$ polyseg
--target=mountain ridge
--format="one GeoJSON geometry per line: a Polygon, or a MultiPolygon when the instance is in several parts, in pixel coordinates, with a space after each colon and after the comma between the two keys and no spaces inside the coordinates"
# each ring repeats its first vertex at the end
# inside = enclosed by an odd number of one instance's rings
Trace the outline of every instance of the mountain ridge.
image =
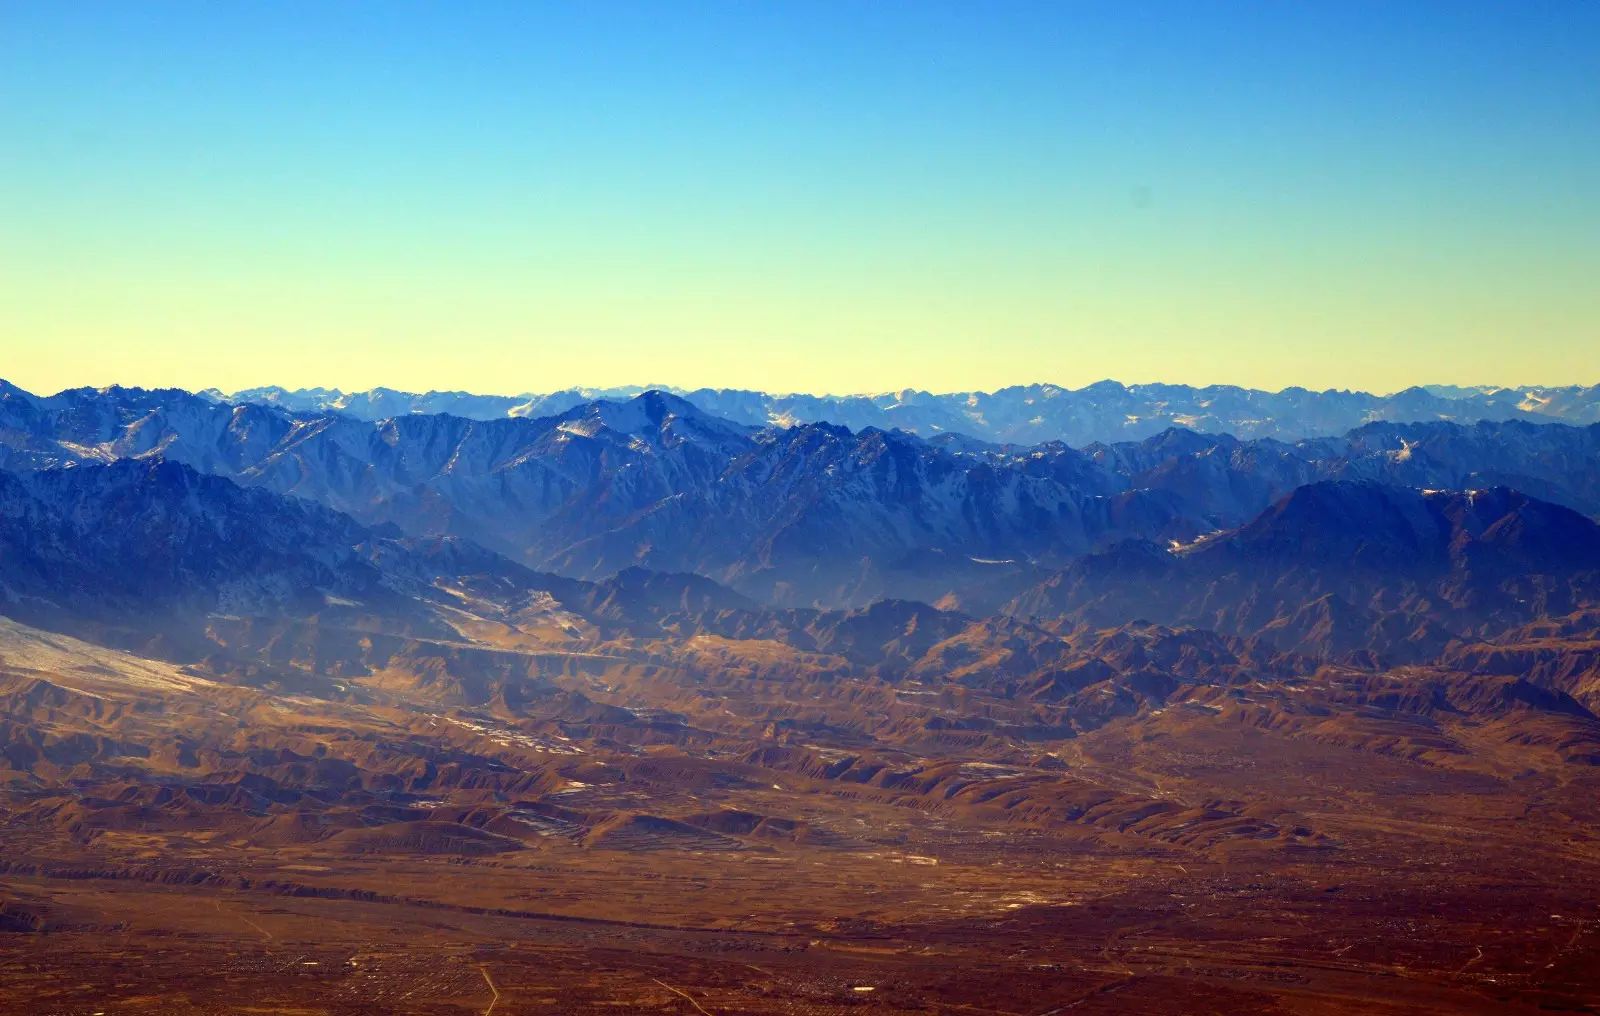
{"type": "MultiPolygon", "coordinates": [[[[1248,438],[1275,437],[1290,440],[1342,432],[1372,421],[1413,422],[1441,419],[1467,423],[1482,419],[1600,423],[1600,386],[1414,386],[1387,394],[1339,389],[1315,391],[1294,385],[1274,392],[1231,385],[1124,384],[1107,379],[1075,389],[1047,383],[1008,386],[991,391],[936,393],[912,389],[866,394],[826,395],[763,392],[749,389],[660,387],[735,422],[758,427],[827,421],[859,429],[871,426],[900,429],[926,437],[952,432],[991,442],[1034,444],[1057,439],[1076,445],[1146,438],[1172,425],[1248,438]]],[[[342,411],[368,420],[410,413],[449,412],[481,419],[549,415],[588,401],[634,397],[651,386],[620,386],[611,388],[573,388],[549,393],[500,396],[453,392],[406,393],[382,388],[353,394],[330,389],[256,388],[226,394],[212,389],[203,394],[220,401],[268,403],[302,411],[342,411]]]]}
{"type": "Polygon", "coordinates": [[[901,430],[819,423],[761,429],[730,422],[670,393],[645,392],[626,402],[591,401],[550,417],[477,420],[445,414],[413,414],[372,422],[337,413],[309,414],[253,404],[230,405],[180,392],[112,388],[40,398],[10,390],[0,396],[0,467],[18,471],[159,455],[239,482],[321,502],[370,526],[393,525],[411,537],[462,536],[532,568],[597,579],[631,566],[702,573],[764,600],[849,606],[887,595],[937,601],[962,589],[967,604],[982,613],[1020,591],[1033,569],[1047,569],[1129,538],[1183,543],[1242,524],[1285,493],[1314,481],[1344,478],[1439,490],[1507,485],[1592,515],[1600,511],[1600,427],[1518,421],[1370,423],[1343,435],[1286,442],[1168,428],[1142,441],[1072,448],[1060,442],[1022,447],[919,437],[901,430]]]}
{"type": "Polygon", "coordinates": [[[1301,485],[1244,525],[1189,546],[1168,550],[1147,542],[1124,544],[1107,554],[1084,557],[1009,603],[1007,611],[1040,622],[1100,624],[1132,615],[1167,624],[1195,626],[1241,637],[1262,637],[1282,651],[1336,660],[1367,653],[1394,663],[1430,659],[1455,640],[1486,640],[1538,618],[1568,614],[1600,600],[1600,523],[1577,512],[1504,487],[1461,491],[1422,490],[1366,481],[1334,480],[1301,485]]]}

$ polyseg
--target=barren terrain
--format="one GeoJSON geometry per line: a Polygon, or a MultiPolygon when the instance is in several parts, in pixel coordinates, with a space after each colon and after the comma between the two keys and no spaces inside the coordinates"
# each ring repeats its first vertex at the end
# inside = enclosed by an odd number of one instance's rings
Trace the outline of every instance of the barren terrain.
{"type": "MultiPolygon", "coordinates": [[[[1074,694],[1124,702],[1087,730],[1072,720],[1088,710],[960,680],[859,675],[845,662],[756,640],[603,638],[550,651],[551,626],[474,619],[455,645],[405,640],[382,666],[307,652],[272,677],[155,662],[7,621],[0,632],[0,722],[7,724],[0,894],[0,972],[11,1011],[45,1013],[606,1013],[1497,1012],[1583,1010],[1600,1000],[1600,836],[1595,835],[1600,730],[1592,719],[1518,700],[1516,680],[1421,668],[1374,675],[1323,667],[1306,676],[1182,680],[1151,699],[1148,676],[1115,669],[1074,694]]],[[[1176,634],[1141,629],[1119,634],[1153,651],[1176,634]]]]}

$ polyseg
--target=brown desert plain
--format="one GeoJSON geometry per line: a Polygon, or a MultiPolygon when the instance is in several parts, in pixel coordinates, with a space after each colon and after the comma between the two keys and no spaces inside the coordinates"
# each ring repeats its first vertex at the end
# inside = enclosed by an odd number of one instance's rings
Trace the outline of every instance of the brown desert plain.
{"type": "Polygon", "coordinates": [[[1259,664],[1227,654],[1215,635],[1146,624],[1056,632],[894,603],[814,618],[804,651],[780,634],[734,639],[658,616],[647,632],[537,595],[509,610],[456,589],[452,637],[410,635],[348,606],[292,622],[213,616],[203,638],[209,652],[132,652],[22,623],[0,619],[0,1009],[22,1013],[690,1013],[713,1014],[1392,1013],[1593,1011],[1600,999],[1600,724],[1570,701],[1596,701],[1597,618],[1577,616],[1427,665],[1386,669],[1259,664]]]}

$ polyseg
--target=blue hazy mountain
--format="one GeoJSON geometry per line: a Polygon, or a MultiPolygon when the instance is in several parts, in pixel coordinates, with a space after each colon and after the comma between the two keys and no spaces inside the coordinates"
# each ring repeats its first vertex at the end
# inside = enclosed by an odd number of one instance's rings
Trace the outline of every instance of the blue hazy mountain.
{"type": "MultiPolygon", "coordinates": [[[[1222,385],[1124,384],[1104,381],[1076,389],[1047,384],[1015,386],[994,391],[937,394],[911,389],[877,394],[837,396],[771,393],[734,389],[669,389],[711,414],[758,427],[825,421],[851,428],[897,429],[927,437],[954,432],[987,441],[1031,444],[1059,440],[1072,445],[1145,439],[1173,426],[1204,432],[1290,440],[1341,433],[1370,422],[1520,420],[1582,424],[1600,422],[1600,386],[1424,386],[1384,395],[1356,391],[1291,388],[1273,392],[1222,385]]],[[[372,421],[411,413],[445,413],[483,420],[556,414],[588,401],[627,399],[647,389],[627,386],[603,389],[570,389],[538,395],[489,396],[460,392],[407,393],[381,388],[351,394],[332,389],[255,388],[232,393],[206,392],[220,401],[260,403],[303,412],[337,411],[372,421]]]]}
{"type": "Polygon", "coordinates": [[[1280,650],[1309,656],[1399,660],[1432,658],[1455,640],[1484,640],[1536,618],[1564,616],[1600,602],[1600,525],[1585,515],[1504,487],[1464,491],[1421,490],[1365,481],[1322,481],[1298,487],[1240,527],[1186,547],[1168,548],[1135,541],[1078,560],[1010,603],[1009,612],[1051,623],[1121,624],[1129,617],[1258,637],[1280,650]]]}
{"type": "Polygon", "coordinates": [[[344,412],[312,412],[256,403],[233,404],[176,390],[80,389],[40,398],[9,386],[0,391],[0,468],[25,471],[124,459],[166,459],[249,486],[319,503],[369,526],[389,526],[410,538],[462,537],[528,567],[596,579],[633,566],[705,575],[764,601],[858,605],[884,595],[996,604],[1048,571],[1127,539],[1183,544],[1244,523],[1299,486],[1325,480],[1367,481],[1420,490],[1463,490],[1503,486],[1589,514],[1600,512],[1600,428],[1509,421],[1370,423],[1338,436],[1286,441],[1168,429],[1140,441],[1089,444],[996,445],[948,433],[929,440],[903,431],[819,423],[756,427],[707,412],[691,400],[655,389],[622,401],[582,402],[554,415],[477,420],[449,414],[410,413],[373,422],[344,412]]]}

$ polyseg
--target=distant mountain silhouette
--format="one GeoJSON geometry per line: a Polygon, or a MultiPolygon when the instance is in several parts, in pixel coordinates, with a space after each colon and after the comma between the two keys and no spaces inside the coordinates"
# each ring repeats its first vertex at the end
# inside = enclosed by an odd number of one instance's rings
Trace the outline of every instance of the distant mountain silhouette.
{"type": "MultiPolygon", "coordinates": [[[[1175,426],[1203,432],[1291,440],[1343,432],[1373,421],[1401,422],[1511,420],[1581,424],[1600,422],[1600,387],[1418,386],[1387,395],[1338,390],[1315,391],[1293,387],[1273,393],[1227,385],[1124,384],[1104,380],[1076,390],[1049,384],[1018,385],[991,392],[931,393],[912,389],[869,395],[821,396],[732,389],[671,389],[706,411],[751,426],[830,422],[854,429],[898,429],[928,437],[953,432],[992,442],[1036,443],[1059,439],[1073,445],[1143,439],[1175,426]]],[[[648,389],[627,386],[601,389],[572,389],[540,395],[483,396],[462,392],[405,393],[381,388],[353,394],[327,389],[256,388],[233,393],[207,392],[219,401],[261,403],[304,412],[336,411],[372,421],[412,413],[445,413],[479,419],[554,415],[587,401],[628,399],[648,389]]]]}

